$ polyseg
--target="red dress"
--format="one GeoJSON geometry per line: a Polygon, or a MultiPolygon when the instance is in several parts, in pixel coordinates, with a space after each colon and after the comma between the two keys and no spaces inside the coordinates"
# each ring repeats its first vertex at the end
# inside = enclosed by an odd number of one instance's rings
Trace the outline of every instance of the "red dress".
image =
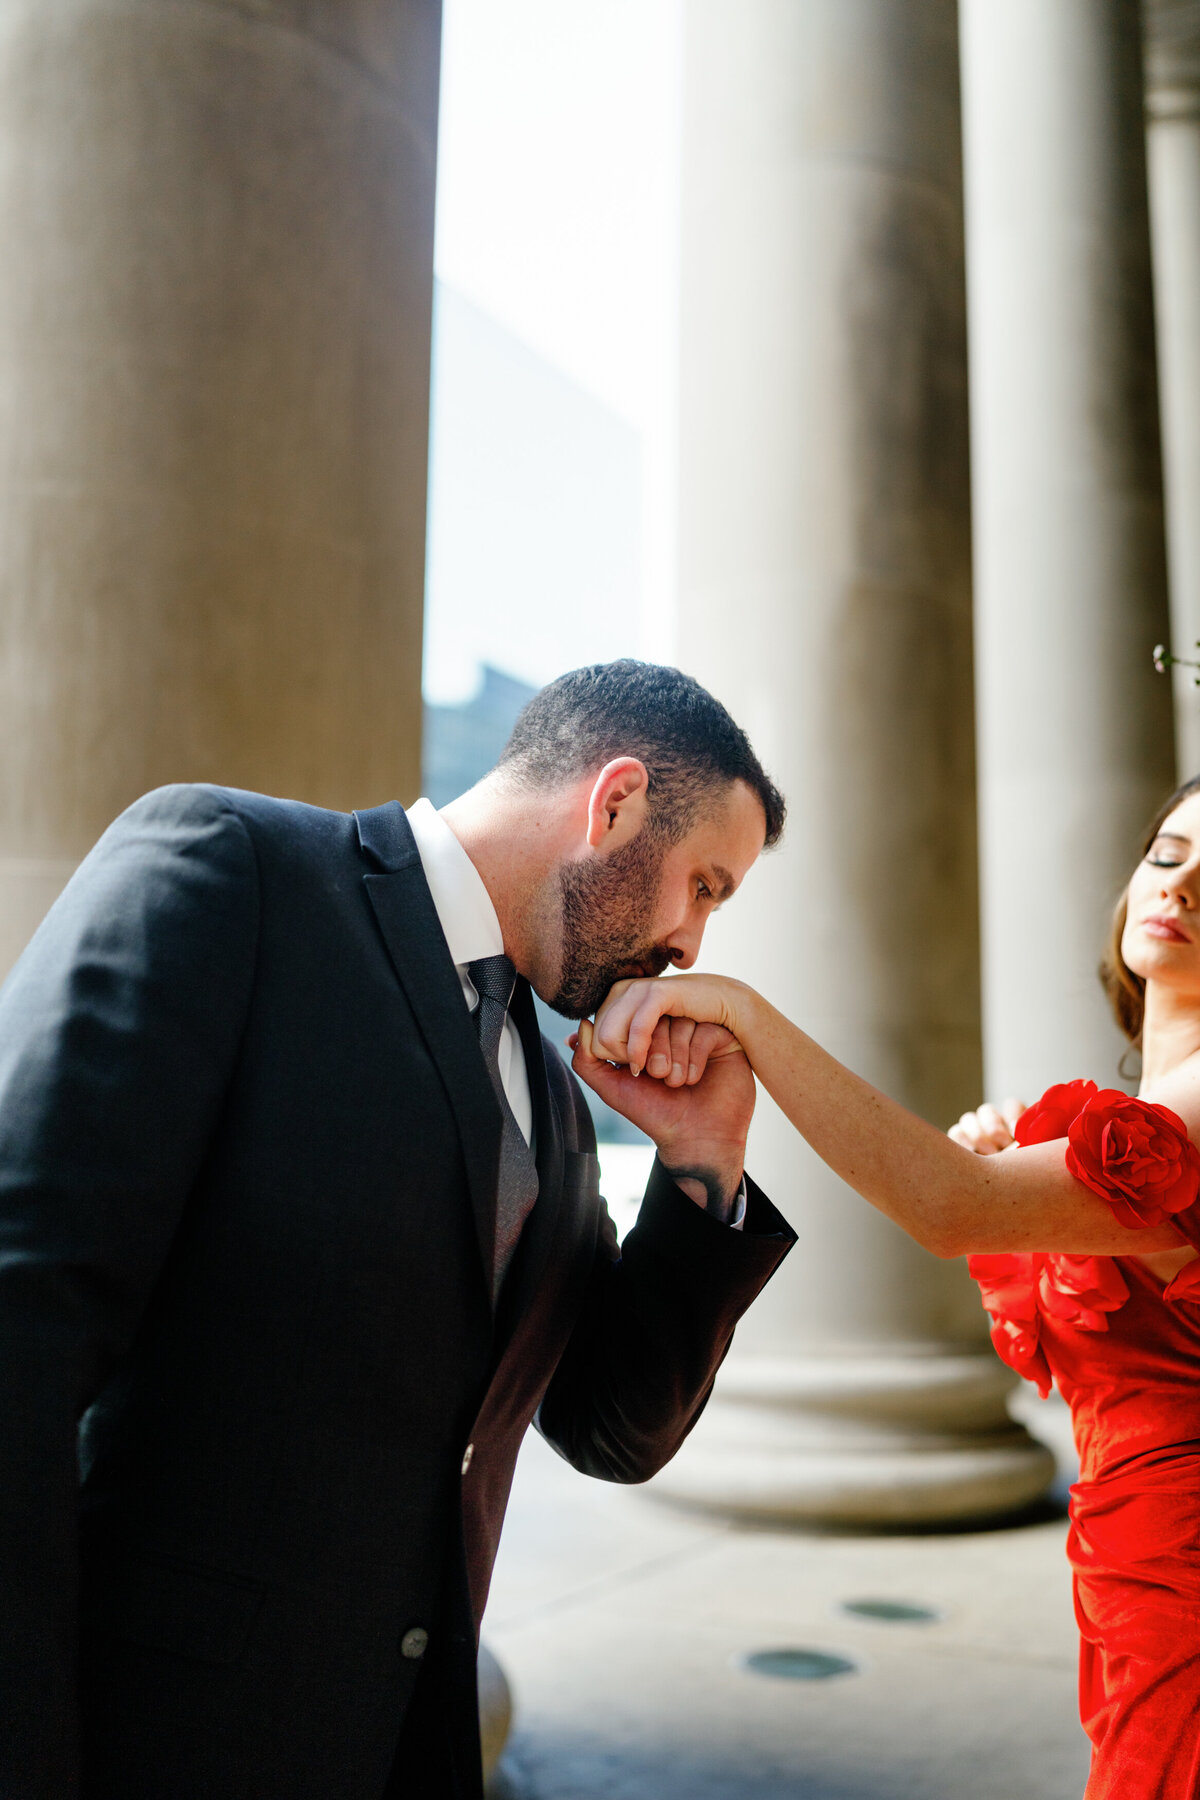
{"type": "MultiPolygon", "coordinates": [[[[1052,1377],[1071,1410],[1082,1473],[1071,1493],[1068,1547],[1081,1640],[1079,1707],[1094,1752],[1085,1800],[1195,1800],[1200,1794],[1200,1261],[1188,1264],[1167,1286],[1135,1257],[1004,1255],[968,1259],[992,1319],[992,1340],[1003,1359],[1047,1393],[1052,1377]]],[[[1200,1157],[1178,1118],[1167,1109],[1080,1082],[1052,1089],[1020,1119],[1016,1134],[1022,1144],[1066,1136],[1071,1172],[1108,1200],[1124,1223],[1149,1226],[1168,1218],[1200,1247],[1200,1157]]]]}

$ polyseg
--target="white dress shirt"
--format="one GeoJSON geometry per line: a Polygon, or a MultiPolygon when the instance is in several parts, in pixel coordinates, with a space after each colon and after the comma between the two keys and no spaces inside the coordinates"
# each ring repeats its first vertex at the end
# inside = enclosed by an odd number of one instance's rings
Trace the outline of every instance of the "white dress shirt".
{"type": "MultiPolygon", "coordinates": [[[[462,845],[430,801],[424,797],[406,811],[440,923],[462,985],[465,1002],[473,1011],[479,996],[470,979],[466,965],[483,957],[505,954],[500,924],[486,887],[462,845]]],[[[517,1123],[529,1145],[533,1140],[533,1114],[527,1069],[519,1033],[510,1013],[505,1019],[497,1054],[502,1085],[517,1123]]]]}
{"type": "MultiPolygon", "coordinates": [[[[501,928],[491,899],[475,866],[444,819],[427,798],[422,798],[406,811],[441,927],[459,976],[466,1005],[473,1011],[479,999],[466,965],[481,958],[505,953],[501,928]]],[[[511,1013],[505,1019],[498,1051],[499,1074],[512,1112],[527,1142],[533,1147],[533,1110],[523,1046],[511,1013]]],[[[744,1177],[732,1204],[729,1222],[738,1231],[743,1227],[746,1204],[746,1190],[744,1177]]]]}

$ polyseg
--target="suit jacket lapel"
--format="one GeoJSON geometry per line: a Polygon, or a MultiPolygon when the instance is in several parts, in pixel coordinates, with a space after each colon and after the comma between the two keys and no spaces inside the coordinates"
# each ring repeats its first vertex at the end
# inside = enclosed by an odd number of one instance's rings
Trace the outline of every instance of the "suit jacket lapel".
{"type": "Polygon", "coordinates": [[[490,1298],[495,1247],[495,1215],[501,1123],[500,1114],[461,988],[425,878],[416,843],[398,802],[355,815],[362,847],[384,869],[363,878],[388,953],[445,1090],[459,1130],[480,1251],[485,1288],[490,1298]]]}

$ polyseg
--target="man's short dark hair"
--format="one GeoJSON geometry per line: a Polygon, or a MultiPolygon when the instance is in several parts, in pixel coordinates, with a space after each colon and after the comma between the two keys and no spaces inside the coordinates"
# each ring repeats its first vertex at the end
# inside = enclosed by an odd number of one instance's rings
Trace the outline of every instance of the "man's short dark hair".
{"type": "Polygon", "coordinates": [[[645,764],[649,777],[649,822],[667,841],[678,842],[688,834],[715,791],[739,779],[756,794],[764,810],[768,849],[781,838],[786,803],[758,760],[746,736],[722,705],[694,679],[671,667],[624,659],[580,668],[560,676],[534,696],[522,710],[497,766],[525,785],[550,787],[574,780],[620,756],[634,756],[645,764]]]}

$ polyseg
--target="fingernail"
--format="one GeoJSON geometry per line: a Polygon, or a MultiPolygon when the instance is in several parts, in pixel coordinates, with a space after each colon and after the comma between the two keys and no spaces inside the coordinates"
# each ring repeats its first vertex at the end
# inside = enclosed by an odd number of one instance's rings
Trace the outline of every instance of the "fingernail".
{"type": "Polygon", "coordinates": [[[650,1058],[647,1067],[649,1072],[658,1076],[665,1076],[668,1072],[670,1065],[667,1057],[661,1054],[656,1054],[650,1058]]]}
{"type": "Polygon", "coordinates": [[[633,1077],[636,1078],[640,1075],[641,1071],[640,1065],[629,1064],[630,1070],[633,1077]]]}
{"type": "Polygon", "coordinates": [[[699,1078],[699,1071],[698,1066],[690,1063],[688,1073],[688,1079],[689,1083],[693,1083],[699,1078]]]}
{"type": "Polygon", "coordinates": [[[671,1068],[671,1075],[673,1080],[682,1081],[684,1078],[684,1069],[682,1064],[674,1063],[671,1068]]]}

